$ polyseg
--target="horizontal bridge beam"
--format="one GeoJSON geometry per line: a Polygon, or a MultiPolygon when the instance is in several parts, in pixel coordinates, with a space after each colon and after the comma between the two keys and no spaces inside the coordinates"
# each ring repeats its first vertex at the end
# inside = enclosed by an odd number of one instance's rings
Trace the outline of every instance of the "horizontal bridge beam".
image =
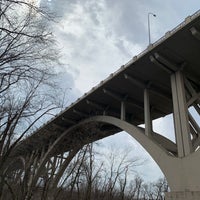
{"type": "Polygon", "coordinates": [[[190,31],[195,38],[199,40],[200,40],[200,32],[194,27],[193,26],[190,30],[190,31]]]}
{"type": "Polygon", "coordinates": [[[73,120],[65,117],[62,117],[61,119],[66,122],[72,124],[76,124],[76,121],[73,120]]]}
{"type": "Polygon", "coordinates": [[[83,112],[76,109],[73,109],[73,111],[74,113],[79,115],[80,116],[85,117],[89,117],[89,114],[83,112]]]}
{"type": "Polygon", "coordinates": [[[157,61],[155,57],[151,55],[150,57],[149,57],[151,62],[155,64],[155,65],[159,67],[163,70],[167,72],[169,74],[173,74],[174,71],[168,68],[164,65],[157,61]]]}
{"type": "Polygon", "coordinates": [[[174,72],[178,70],[180,68],[175,64],[173,63],[163,56],[162,56],[158,53],[154,53],[155,58],[161,63],[165,65],[165,66],[169,68],[173,71],[174,71],[174,72]]]}
{"type": "Polygon", "coordinates": [[[108,107],[104,105],[91,100],[86,100],[86,102],[87,104],[92,106],[100,110],[104,110],[108,107]]]}
{"type": "Polygon", "coordinates": [[[144,108],[143,103],[141,103],[136,100],[132,98],[127,95],[125,95],[123,96],[116,92],[109,90],[111,89],[107,90],[109,89],[104,89],[104,93],[109,95],[120,102],[124,101],[126,103],[138,108],[139,109],[144,110],[144,108]]]}
{"type": "Polygon", "coordinates": [[[147,85],[146,83],[145,85],[145,82],[127,74],[124,74],[125,79],[129,80],[132,83],[143,89],[148,88],[149,91],[157,95],[158,96],[159,96],[166,99],[166,100],[170,101],[172,100],[171,96],[162,91],[161,87],[162,88],[165,86],[161,86],[159,83],[159,86],[154,86],[154,85],[150,80],[147,85]]]}

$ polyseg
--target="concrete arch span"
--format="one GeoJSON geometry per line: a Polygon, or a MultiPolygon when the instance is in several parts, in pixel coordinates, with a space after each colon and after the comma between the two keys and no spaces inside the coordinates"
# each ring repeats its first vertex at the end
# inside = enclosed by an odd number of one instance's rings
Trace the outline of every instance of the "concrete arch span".
{"type": "Polygon", "coordinates": [[[157,163],[165,175],[169,184],[171,191],[175,192],[180,191],[189,191],[196,192],[200,191],[200,180],[198,177],[199,171],[200,151],[197,151],[185,157],[181,158],[173,155],[167,150],[160,145],[153,137],[145,135],[144,129],[133,125],[121,119],[110,116],[101,116],[96,116],[85,119],[77,124],[71,127],[65,131],[56,139],[48,150],[45,154],[41,163],[40,164],[38,172],[38,177],[46,162],[52,154],[54,152],[54,148],[66,137],[67,137],[69,133],[74,131],[78,128],[91,123],[102,123],[109,124],[127,132],[129,134],[141,144],[147,151],[157,163]]]}
{"type": "MultiPolygon", "coordinates": [[[[63,138],[69,137],[70,133],[75,131],[77,128],[86,126],[91,125],[97,123],[109,124],[119,129],[120,130],[124,130],[140,143],[142,145],[158,164],[168,180],[168,182],[171,188],[173,188],[173,182],[169,177],[170,172],[168,164],[169,159],[173,159],[173,156],[169,155],[169,152],[155,141],[153,138],[149,138],[148,136],[144,134],[144,129],[140,128],[120,119],[111,116],[107,116],[103,115],[104,116],[96,116],[85,119],[76,124],[77,125],[72,126],[61,134],[51,145],[47,152],[45,153],[38,169],[38,174],[36,177],[36,181],[42,170],[42,169],[49,158],[50,157],[54,154],[54,149],[65,139],[63,138]]],[[[93,141],[91,140],[86,140],[86,142],[82,143],[82,145],[87,142],[88,143],[93,141]]],[[[77,150],[81,148],[81,147],[76,146],[77,150]]],[[[61,177],[62,173],[61,174],[58,178],[58,179],[61,177]]],[[[59,179],[55,182],[58,183],[59,179]]],[[[106,138],[106,135],[102,136],[106,138]]],[[[93,139],[94,142],[97,139],[93,139]]],[[[72,153],[73,151],[75,149],[72,149],[72,153]]],[[[95,138],[95,134],[93,137],[95,138]]],[[[72,157],[69,159],[72,159],[73,155],[72,157]]],[[[88,128],[87,133],[89,130],[88,128]]],[[[110,134],[107,135],[110,136],[110,134]]]]}
{"type": "MultiPolygon", "coordinates": [[[[141,128],[133,125],[127,122],[111,116],[94,116],[96,117],[92,117],[85,120],[80,123],[81,124],[92,122],[101,122],[111,124],[121,129],[126,132],[139,142],[144,148],[152,157],[156,162],[159,166],[165,175],[167,177],[168,177],[168,173],[167,160],[169,159],[173,159],[173,155],[172,157],[167,150],[160,145],[152,138],[150,138],[144,134],[144,130],[141,128]]],[[[173,181],[172,184],[169,178],[168,182],[171,188],[172,186],[173,188],[173,181]]]]}
{"type": "Polygon", "coordinates": [[[149,137],[144,134],[144,130],[127,122],[117,118],[110,116],[95,116],[82,121],[78,126],[86,123],[93,122],[101,122],[110,124],[120,128],[129,134],[135,139],[143,146],[156,162],[165,175],[169,184],[171,191],[200,191],[200,181],[197,175],[199,172],[200,150],[195,152],[186,157],[180,158],[171,154],[156,141],[153,137],[149,137]]]}

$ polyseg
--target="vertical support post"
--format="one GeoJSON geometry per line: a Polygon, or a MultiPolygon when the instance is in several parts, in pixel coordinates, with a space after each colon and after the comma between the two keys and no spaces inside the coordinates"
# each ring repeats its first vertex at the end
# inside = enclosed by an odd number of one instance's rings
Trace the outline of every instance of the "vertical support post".
{"type": "Polygon", "coordinates": [[[121,101],[121,116],[120,116],[122,121],[123,119],[125,122],[126,118],[126,106],[124,101],[121,101]]]}
{"type": "Polygon", "coordinates": [[[150,111],[150,103],[149,94],[149,90],[145,88],[144,91],[144,111],[145,127],[145,135],[150,136],[151,136],[152,132],[152,123],[150,111]]]}
{"type": "Polygon", "coordinates": [[[193,104],[194,107],[198,114],[200,115],[200,108],[198,104],[193,104]]]}
{"type": "Polygon", "coordinates": [[[200,128],[198,124],[191,114],[189,112],[188,114],[189,120],[192,125],[198,133],[200,132],[200,128]]]}
{"type": "Polygon", "coordinates": [[[186,156],[190,154],[192,150],[192,144],[190,136],[189,122],[188,115],[188,110],[186,102],[185,90],[184,83],[184,79],[182,73],[183,72],[178,71],[171,75],[171,86],[172,90],[173,106],[174,113],[173,114],[174,118],[175,132],[176,139],[178,151],[178,157],[182,157],[186,156]]]}

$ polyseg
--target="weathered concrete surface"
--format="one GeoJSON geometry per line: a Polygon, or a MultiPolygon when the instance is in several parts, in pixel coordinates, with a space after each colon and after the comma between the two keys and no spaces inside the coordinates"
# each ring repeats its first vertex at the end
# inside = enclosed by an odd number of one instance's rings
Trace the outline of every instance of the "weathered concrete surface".
{"type": "Polygon", "coordinates": [[[188,191],[184,192],[180,191],[181,192],[170,192],[165,194],[165,199],[168,200],[200,200],[200,191],[188,191]]]}

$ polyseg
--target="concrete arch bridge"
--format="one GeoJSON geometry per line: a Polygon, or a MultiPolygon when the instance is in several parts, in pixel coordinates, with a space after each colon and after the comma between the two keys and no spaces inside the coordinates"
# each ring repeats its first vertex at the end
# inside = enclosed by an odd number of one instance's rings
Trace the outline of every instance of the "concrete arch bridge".
{"type": "Polygon", "coordinates": [[[166,199],[200,199],[200,134],[199,121],[194,116],[191,110],[200,116],[200,11],[186,18],[184,22],[171,31],[167,32],[163,37],[153,44],[150,44],[147,49],[124,65],[118,70],[81,97],[53,119],[47,123],[18,145],[13,156],[18,157],[22,157],[35,150],[42,151],[50,144],[52,145],[45,157],[74,149],[83,141],[85,143],[95,141],[124,130],[136,139],[150,154],[158,164],[165,175],[171,188],[171,192],[166,194],[166,199]],[[152,120],[168,115],[173,113],[176,143],[162,136],[162,133],[155,133],[152,128],[152,120]],[[138,127],[139,124],[144,124],[145,128],[138,127]]]}

